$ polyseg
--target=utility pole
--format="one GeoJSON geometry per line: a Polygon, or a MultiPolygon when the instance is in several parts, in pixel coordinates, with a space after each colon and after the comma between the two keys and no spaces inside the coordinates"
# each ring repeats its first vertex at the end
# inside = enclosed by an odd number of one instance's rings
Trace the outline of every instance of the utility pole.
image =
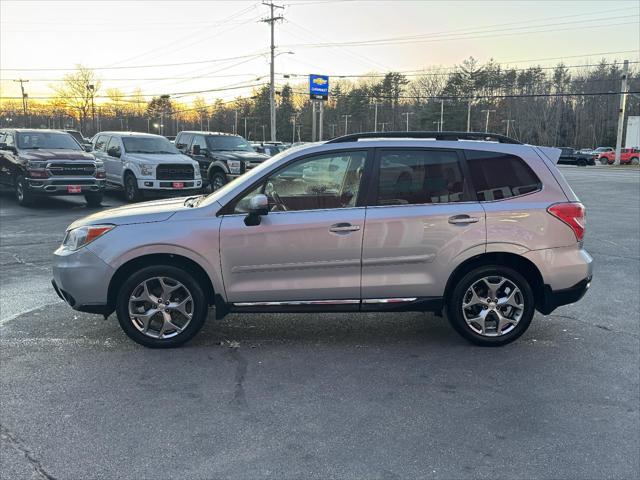
{"type": "Polygon", "coordinates": [[[165,100],[167,101],[162,103],[161,115],[160,122],[160,135],[164,135],[164,117],[167,112],[166,111],[166,107],[169,102],[170,95],[166,94],[160,96],[160,99],[165,100]]]}
{"type": "Polygon", "coordinates": [[[270,46],[270,88],[269,92],[270,96],[270,113],[271,135],[271,141],[276,141],[276,120],[275,97],[275,72],[274,68],[275,50],[274,34],[275,22],[284,18],[283,16],[274,16],[274,10],[277,8],[284,9],[284,6],[275,5],[272,0],[271,2],[261,2],[265,5],[270,7],[270,17],[261,21],[270,24],[271,43],[270,46]]]}
{"type": "Polygon", "coordinates": [[[441,103],[440,118],[440,122],[439,131],[443,131],[443,122],[444,124],[443,117],[443,113],[444,101],[445,100],[441,99],[441,103]]]}
{"type": "Polygon", "coordinates": [[[335,138],[335,129],[337,126],[337,124],[335,123],[333,123],[329,125],[331,128],[331,137],[334,138],[335,138]]]}
{"type": "Polygon", "coordinates": [[[486,113],[485,134],[486,133],[488,133],[489,117],[491,112],[496,112],[496,110],[487,109],[485,110],[481,110],[482,113],[486,113]]]}
{"type": "Polygon", "coordinates": [[[406,116],[406,130],[408,133],[409,129],[409,116],[414,114],[414,112],[406,112],[401,114],[401,115],[406,116]]]}
{"type": "Polygon", "coordinates": [[[620,102],[618,122],[616,145],[614,165],[620,165],[623,132],[624,128],[624,119],[626,107],[626,103],[628,88],[628,77],[629,61],[625,60],[623,64],[622,81],[621,85],[620,102]]]}
{"type": "Polygon", "coordinates": [[[440,121],[435,121],[432,123],[437,125],[437,129],[436,131],[440,132],[441,130],[441,125],[440,121]]]}
{"type": "Polygon", "coordinates": [[[28,94],[25,93],[24,84],[29,82],[29,80],[22,79],[18,79],[13,81],[16,82],[20,83],[21,92],[22,96],[23,112],[23,119],[24,127],[27,127],[27,102],[28,94]]]}
{"type": "Polygon", "coordinates": [[[502,123],[506,123],[506,135],[508,138],[510,131],[510,125],[513,123],[515,123],[515,120],[511,119],[506,119],[508,120],[502,120],[502,123]]]}
{"type": "Polygon", "coordinates": [[[381,122],[380,125],[382,126],[382,130],[380,131],[385,132],[385,126],[390,124],[390,122],[381,122]]]}
{"type": "Polygon", "coordinates": [[[467,119],[467,132],[469,132],[471,131],[470,127],[471,123],[471,108],[472,100],[470,97],[468,100],[467,119]]]}
{"type": "Polygon", "coordinates": [[[312,105],[312,136],[311,141],[314,142],[316,141],[316,129],[317,131],[316,116],[317,102],[314,100],[311,101],[312,105]]]}
{"type": "Polygon", "coordinates": [[[349,114],[345,114],[341,116],[344,117],[345,121],[345,135],[349,134],[348,133],[348,118],[349,118],[353,115],[349,114]]]}
{"type": "Polygon", "coordinates": [[[262,126],[262,141],[264,144],[265,140],[265,127],[267,126],[263,125],[262,126]]]}
{"type": "Polygon", "coordinates": [[[95,105],[94,101],[95,93],[95,85],[91,84],[87,84],[87,90],[92,93],[91,94],[92,119],[92,133],[97,133],[96,130],[96,124],[95,105]]]}
{"type": "Polygon", "coordinates": [[[238,118],[238,113],[237,108],[234,112],[235,116],[234,125],[234,129],[233,133],[236,134],[237,134],[238,118]]]}
{"type": "Polygon", "coordinates": [[[250,118],[248,117],[243,117],[244,125],[244,138],[247,139],[247,120],[250,118]]]}
{"type": "Polygon", "coordinates": [[[296,125],[296,116],[295,114],[291,116],[290,120],[292,124],[292,143],[295,143],[296,125]]]}
{"type": "Polygon", "coordinates": [[[318,136],[318,140],[321,141],[323,140],[323,103],[321,100],[319,103],[319,121],[318,136]]]}

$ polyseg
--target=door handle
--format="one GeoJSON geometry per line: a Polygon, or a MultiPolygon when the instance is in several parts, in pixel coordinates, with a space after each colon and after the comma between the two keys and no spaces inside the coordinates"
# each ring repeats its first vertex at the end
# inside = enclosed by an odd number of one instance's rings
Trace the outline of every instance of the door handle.
{"type": "Polygon", "coordinates": [[[457,216],[453,216],[449,217],[448,222],[451,224],[462,224],[477,223],[480,219],[476,217],[471,217],[468,215],[455,215],[457,216]]]}
{"type": "Polygon", "coordinates": [[[331,232],[336,233],[344,233],[348,232],[359,231],[361,226],[357,225],[352,225],[349,223],[338,223],[333,225],[329,228],[330,233],[331,232]]]}

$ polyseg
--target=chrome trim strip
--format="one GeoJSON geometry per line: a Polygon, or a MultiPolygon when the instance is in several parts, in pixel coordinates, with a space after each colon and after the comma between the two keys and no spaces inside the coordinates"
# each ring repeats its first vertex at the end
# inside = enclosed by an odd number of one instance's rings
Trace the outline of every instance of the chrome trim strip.
{"type": "Polygon", "coordinates": [[[370,299],[363,299],[362,302],[364,304],[384,304],[395,303],[412,302],[417,300],[417,297],[412,297],[410,298],[392,298],[370,299]]]}
{"type": "Polygon", "coordinates": [[[288,306],[311,305],[337,305],[358,304],[361,302],[358,300],[319,300],[315,301],[287,301],[259,302],[243,302],[233,303],[233,306],[240,307],[265,306],[288,306]]]}

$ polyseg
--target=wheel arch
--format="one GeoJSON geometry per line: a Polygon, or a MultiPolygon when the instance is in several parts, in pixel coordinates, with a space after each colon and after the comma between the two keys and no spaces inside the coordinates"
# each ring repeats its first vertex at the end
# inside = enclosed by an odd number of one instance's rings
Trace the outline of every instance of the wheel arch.
{"type": "Polygon", "coordinates": [[[136,271],[148,266],[165,265],[173,266],[184,269],[193,275],[203,288],[207,301],[210,305],[214,305],[215,295],[213,284],[211,279],[205,270],[194,260],[182,255],[166,253],[153,253],[134,258],[120,265],[111,278],[108,289],[107,300],[108,307],[112,311],[114,310],[118,291],[124,280],[136,271]]]}
{"type": "Polygon", "coordinates": [[[221,172],[225,175],[229,174],[229,172],[227,166],[222,162],[218,160],[214,160],[209,166],[207,172],[207,179],[210,179],[213,174],[217,172],[221,172]]]}
{"type": "Polygon", "coordinates": [[[449,297],[458,281],[465,275],[473,269],[484,266],[491,265],[505,266],[511,268],[524,276],[529,283],[533,291],[535,300],[537,310],[543,305],[545,293],[543,277],[536,265],[528,259],[518,254],[507,252],[487,252],[471,257],[460,264],[452,273],[449,278],[445,287],[444,296],[445,301],[449,301],[449,297]]]}

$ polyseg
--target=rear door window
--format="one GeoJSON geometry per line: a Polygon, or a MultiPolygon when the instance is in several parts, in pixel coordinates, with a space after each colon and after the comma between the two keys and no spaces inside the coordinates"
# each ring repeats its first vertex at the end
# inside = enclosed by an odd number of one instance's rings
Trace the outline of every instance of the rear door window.
{"type": "Polygon", "coordinates": [[[193,135],[194,134],[184,133],[180,133],[180,134],[176,139],[175,144],[178,149],[183,152],[188,152],[193,135]]]}
{"type": "Polygon", "coordinates": [[[94,145],[94,150],[102,152],[106,151],[106,145],[109,137],[104,135],[99,135],[96,139],[94,145]]]}
{"type": "Polygon", "coordinates": [[[107,149],[107,154],[112,157],[119,157],[121,154],[122,149],[121,146],[119,137],[114,136],[110,138],[107,149]]]}
{"type": "Polygon", "coordinates": [[[377,205],[396,205],[442,203],[459,202],[464,200],[464,179],[457,152],[441,150],[382,150],[379,154],[379,169],[378,176],[377,205]]]}
{"type": "Polygon", "coordinates": [[[520,158],[514,155],[497,152],[466,150],[465,153],[474,188],[479,201],[491,201],[509,198],[541,190],[542,185],[539,179],[530,167],[520,158]]]}

